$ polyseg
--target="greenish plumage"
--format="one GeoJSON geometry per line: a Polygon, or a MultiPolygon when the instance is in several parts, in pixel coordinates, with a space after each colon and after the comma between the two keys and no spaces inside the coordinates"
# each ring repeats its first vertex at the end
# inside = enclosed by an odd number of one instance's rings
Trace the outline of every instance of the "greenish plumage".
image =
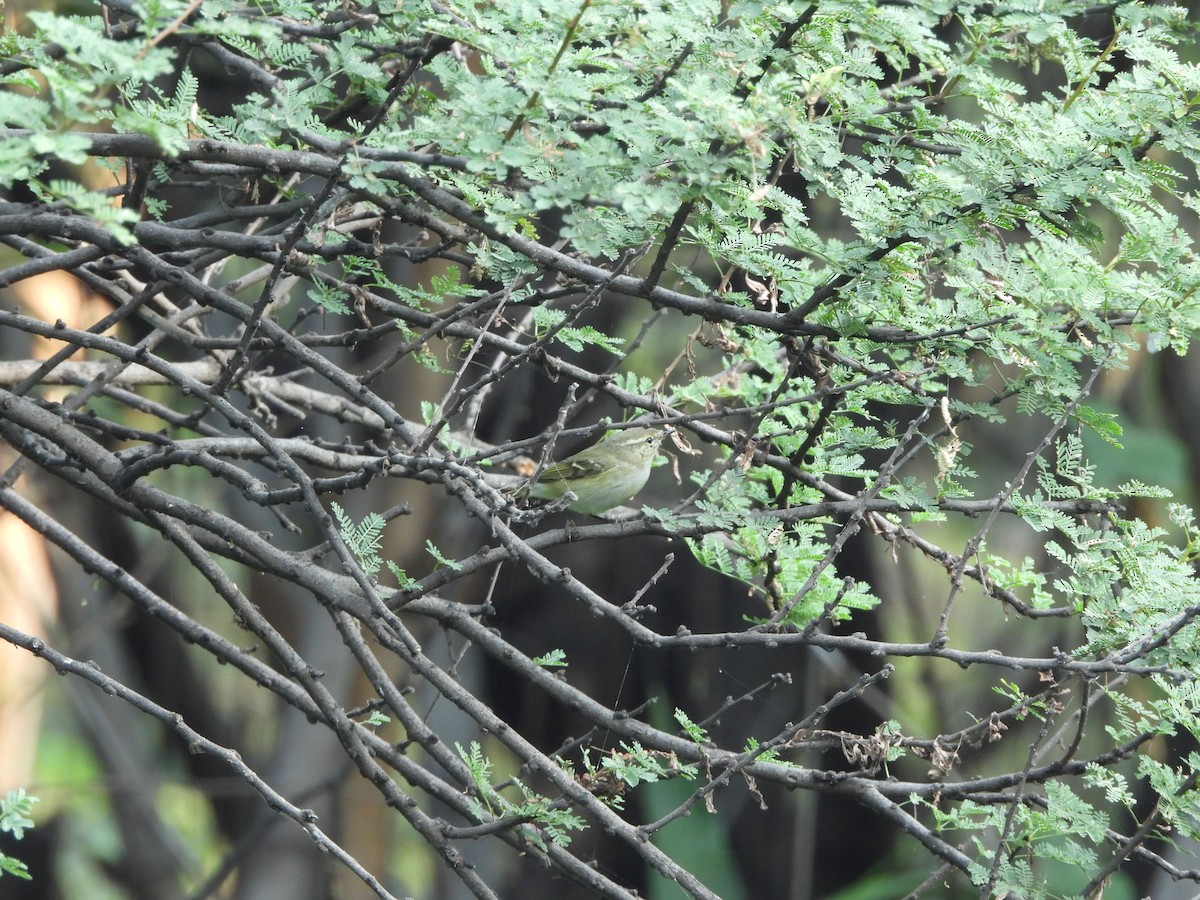
{"type": "Polygon", "coordinates": [[[594,515],[625,503],[640,491],[648,479],[652,464],[664,435],[661,429],[641,427],[610,433],[593,445],[572,456],[546,467],[527,491],[531,496],[543,499],[557,499],[569,491],[578,498],[569,504],[569,508],[580,513],[594,515]]]}

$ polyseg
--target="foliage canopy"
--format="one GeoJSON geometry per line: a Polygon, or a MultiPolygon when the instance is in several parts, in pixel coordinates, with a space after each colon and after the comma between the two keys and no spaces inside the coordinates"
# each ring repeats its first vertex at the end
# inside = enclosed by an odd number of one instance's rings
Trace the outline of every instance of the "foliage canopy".
{"type": "MultiPolygon", "coordinates": [[[[979,896],[1095,896],[1131,860],[1180,878],[1168,841],[1200,838],[1196,798],[1200,730],[1199,529],[1147,459],[1124,483],[1106,483],[1088,449],[1122,447],[1122,419],[1091,396],[1148,350],[1182,355],[1200,323],[1194,250],[1200,73],[1186,8],[1148,3],[1005,2],[799,3],[558,0],[501,3],[103,0],[103,16],[34,12],[0,40],[1,283],[26,305],[5,307],[0,432],[9,446],[0,504],[95,579],[104,603],[160,623],[198,669],[266,695],[313,723],[415,836],[475,896],[495,896],[507,876],[476,840],[504,843],[599,896],[626,897],[655,871],[698,898],[715,891],[657,837],[712,818],[738,789],[769,807],[797,790],[886,823],[930,853],[917,894],[950,879],[979,896]],[[604,417],[672,426],[671,470],[636,516],[558,526],[491,487],[484,470],[605,429],[604,417]],[[632,647],[652,670],[681,648],[755,652],[773,674],[735,700],[655,682],[676,713],[613,706],[632,647]],[[533,601],[593,615],[604,671],[579,677],[572,636],[531,648],[507,616],[520,603],[500,565],[542,581],[533,601]],[[40,314],[19,290],[51,272],[67,272],[106,306],[83,322],[40,314]],[[566,718],[551,744],[468,670],[473,661],[500,669],[566,718]],[[889,696],[965,671],[981,690],[941,717],[889,696]],[[602,830],[643,868],[631,877],[576,850],[582,829],[602,830]],[[806,647],[839,661],[816,699],[787,686],[806,647]],[[826,722],[843,705],[872,710],[873,722],[855,731],[826,722]],[[667,590],[671,566],[692,571],[688,601],[667,590]],[[602,563],[628,552],[632,591],[602,563]]],[[[2,622],[0,636],[118,697],[229,767],[379,896],[418,892],[403,876],[373,867],[272,774],[271,754],[232,727],[204,727],[235,701],[181,701],[2,622]]]]}

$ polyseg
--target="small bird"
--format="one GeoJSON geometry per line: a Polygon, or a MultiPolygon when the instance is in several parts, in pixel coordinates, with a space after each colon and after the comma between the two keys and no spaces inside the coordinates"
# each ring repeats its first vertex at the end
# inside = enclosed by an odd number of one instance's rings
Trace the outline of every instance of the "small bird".
{"type": "Polygon", "coordinates": [[[593,445],[546,468],[524,488],[528,495],[541,499],[558,499],[569,491],[576,498],[568,503],[568,508],[582,514],[595,515],[625,503],[638,493],[648,480],[652,465],[665,434],[661,429],[639,427],[610,433],[593,445]]]}

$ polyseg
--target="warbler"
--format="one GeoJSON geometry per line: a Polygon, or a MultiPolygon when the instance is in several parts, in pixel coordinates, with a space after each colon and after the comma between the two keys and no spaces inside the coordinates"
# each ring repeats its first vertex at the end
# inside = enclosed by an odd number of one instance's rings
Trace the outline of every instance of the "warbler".
{"type": "Polygon", "coordinates": [[[557,499],[570,492],[576,497],[567,507],[582,514],[595,515],[625,503],[640,491],[648,479],[654,458],[665,433],[658,429],[640,427],[610,433],[588,448],[546,467],[524,490],[531,496],[541,499],[557,499]]]}

